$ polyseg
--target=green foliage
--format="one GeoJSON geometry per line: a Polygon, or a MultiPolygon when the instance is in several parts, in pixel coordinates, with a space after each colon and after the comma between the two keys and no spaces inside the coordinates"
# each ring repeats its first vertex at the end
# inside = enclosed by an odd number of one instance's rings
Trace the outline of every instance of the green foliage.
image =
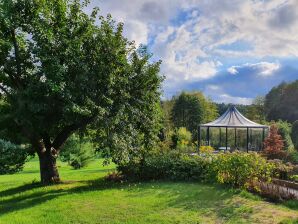
{"type": "Polygon", "coordinates": [[[274,165],[274,172],[277,178],[278,177],[279,179],[283,179],[285,180],[289,179],[289,178],[294,167],[289,163],[285,163],[281,160],[277,159],[273,159],[275,160],[270,160],[268,161],[274,165]]]}
{"type": "Polygon", "coordinates": [[[24,0],[17,1],[3,0],[0,4],[0,68],[0,83],[1,93],[4,103],[0,105],[0,110],[6,113],[0,118],[1,122],[14,124],[6,127],[9,133],[17,132],[23,136],[26,142],[30,142],[36,152],[50,151],[52,158],[56,157],[64,143],[71,134],[79,130],[83,131],[87,128],[107,157],[112,157],[116,163],[123,160],[130,156],[140,155],[154,144],[159,129],[160,115],[159,107],[160,95],[160,86],[163,79],[159,74],[160,62],[152,62],[145,46],[136,49],[133,42],[128,41],[123,35],[123,24],[114,22],[110,14],[106,18],[99,16],[97,7],[90,14],[85,13],[87,2],[67,0],[30,1],[24,0]]]}
{"type": "Polygon", "coordinates": [[[77,171],[72,169],[66,164],[58,161],[60,168],[60,174],[64,177],[64,181],[57,186],[49,186],[45,187],[35,182],[39,171],[38,159],[37,158],[25,164],[24,172],[14,175],[0,176],[1,199],[0,204],[1,223],[6,224],[43,224],[47,223],[54,224],[62,224],[77,223],[92,224],[96,223],[113,224],[117,223],[144,224],[203,223],[225,223],[229,224],[252,223],[265,224],[272,223],[279,223],[286,218],[290,221],[282,223],[294,223],[297,218],[298,200],[292,201],[284,205],[268,202],[245,191],[241,192],[213,184],[202,184],[197,181],[187,182],[183,181],[175,182],[162,181],[130,182],[116,181],[111,183],[106,181],[104,177],[114,169],[115,165],[102,166],[102,160],[95,160],[87,167],[77,171]]]}
{"type": "Polygon", "coordinates": [[[199,99],[195,96],[188,93],[182,92],[177,98],[175,101],[172,111],[172,119],[175,126],[176,127],[185,127],[189,130],[190,130],[192,134],[196,133],[196,131],[198,124],[202,123],[203,119],[203,112],[204,108],[202,106],[199,99]]]}
{"type": "Polygon", "coordinates": [[[172,135],[171,138],[172,138],[173,148],[175,149],[179,148],[180,149],[186,148],[186,147],[191,145],[192,143],[192,136],[190,132],[184,127],[179,127],[181,128],[176,129],[172,135]]]}
{"type": "Polygon", "coordinates": [[[288,158],[290,162],[294,164],[298,164],[298,151],[291,151],[289,154],[289,158],[288,158]]]}
{"type": "Polygon", "coordinates": [[[253,100],[252,105],[249,105],[245,114],[248,119],[249,117],[249,119],[259,123],[262,124],[266,121],[265,114],[265,110],[264,106],[265,98],[261,96],[258,96],[253,100]]]}
{"type": "Polygon", "coordinates": [[[298,150],[298,120],[297,120],[293,123],[292,127],[291,138],[295,147],[296,150],[298,150]]]}
{"type": "Polygon", "coordinates": [[[280,134],[282,138],[284,143],[284,147],[283,149],[288,151],[292,151],[294,148],[293,142],[291,138],[291,133],[292,129],[291,124],[285,121],[279,120],[276,124],[278,128],[278,134],[280,134]]]}
{"type": "Polygon", "coordinates": [[[211,146],[200,146],[200,148],[199,149],[200,153],[204,154],[208,153],[206,154],[214,152],[215,149],[211,146]]]}
{"type": "Polygon", "coordinates": [[[270,92],[266,95],[265,100],[265,111],[267,118],[267,120],[274,120],[276,121],[280,119],[283,120],[287,121],[291,123],[298,119],[298,103],[297,99],[298,91],[298,80],[291,83],[282,83],[276,87],[272,88],[270,92]]]}
{"type": "Polygon", "coordinates": [[[153,152],[146,156],[144,161],[141,163],[129,163],[116,168],[121,172],[127,177],[137,179],[148,180],[153,179],[158,180],[158,179],[181,180],[200,180],[204,179],[206,175],[207,170],[208,161],[198,156],[191,156],[182,153],[176,150],[165,153],[159,152],[153,152]]]}
{"type": "Polygon", "coordinates": [[[0,139],[0,174],[9,174],[18,172],[22,170],[28,154],[27,153],[23,147],[14,144],[8,141],[3,141],[5,140],[0,139]]]}
{"type": "Polygon", "coordinates": [[[215,172],[217,181],[220,183],[227,184],[238,187],[242,187],[246,188],[254,181],[269,181],[273,174],[274,166],[266,161],[266,159],[262,157],[258,154],[253,152],[254,153],[249,153],[234,152],[234,153],[219,154],[213,161],[213,168],[215,172]]]}
{"type": "Polygon", "coordinates": [[[76,135],[71,136],[66,142],[64,146],[64,150],[62,151],[61,152],[60,157],[62,161],[66,162],[70,165],[75,169],[79,169],[88,165],[93,158],[94,160],[95,154],[95,152],[92,146],[92,145],[88,139],[81,138],[76,135]]]}
{"type": "Polygon", "coordinates": [[[200,123],[208,122],[214,119],[218,116],[217,106],[211,100],[207,98],[200,92],[183,92],[178,96],[174,96],[171,100],[161,101],[164,122],[163,137],[163,141],[169,143],[172,148],[181,150],[187,152],[193,151],[196,145],[190,143],[196,140],[197,134],[197,128],[200,123]],[[180,127],[184,127],[191,132],[192,138],[190,139],[179,140],[178,134],[180,127]]]}
{"type": "Polygon", "coordinates": [[[172,121],[171,115],[173,106],[174,104],[174,100],[164,100],[166,101],[161,101],[161,105],[163,118],[163,126],[165,130],[166,137],[170,137],[168,136],[170,132],[170,131],[174,129],[174,125],[172,121]]]}
{"type": "Polygon", "coordinates": [[[205,157],[197,155],[191,155],[174,150],[167,152],[157,152],[148,154],[145,159],[139,162],[132,162],[118,166],[118,170],[127,177],[138,179],[160,179],[183,180],[196,180],[222,183],[237,187],[248,188],[253,181],[270,181],[274,173],[274,166],[272,163],[268,163],[262,156],[256,153],[247,153],[237,152],[231,153],[209,154],[205,157]]]}
{"type": "Polygon", "coordinates": [[[213,101],[209,98],[206,98],[202,92],[196,91],[194,92],[190,92],[190,94],[196,96],[199,100],[202,106],[203,110],[203,118],[202,122],[205,123],[212,121],[217,118],[219,114],[218,115],[218,110],[216,104],[212,102],[213,101]]]}

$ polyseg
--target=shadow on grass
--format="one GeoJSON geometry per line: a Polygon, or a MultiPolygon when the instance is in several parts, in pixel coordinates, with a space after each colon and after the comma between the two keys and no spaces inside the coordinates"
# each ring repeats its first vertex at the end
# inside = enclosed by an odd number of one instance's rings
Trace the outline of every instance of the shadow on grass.
{"type": "Polygon", "coordinates": [[[8,213],[36,206],[37,205],[42,204],[48,201],[64,195],[75,193],[104,190],[109,189],[114,189],[121,188],[125,187],[126,183],[121,184],[119,183],[112,183],[108,182],[101,178],[102,179],[87,181],[73,181],[63,182],[60,184],[49,186],[44,186],[39,183],[26,184],[21,186],[2,191],[0,193],[0,217],[5,214],[8,213]],[[85,185],[71,188],[67,188],[67,184],[72,184],[75,183],[80,183],[85,185]],[[65,185],[66,188],[56,189],[50,189],[55,186],[59,187],[59,185],[65,185]],[[1,198],[10,197],[7,199],[1,199],[1,198]]]}
{"type": "Polygon", "coordinates": [[[253,212],[252,208],[246,206],[246,205],[233,200],[235,195],[239,195],[240,191],[216,184],[204,184],[188,182],[186,187],[185,182],[161,182],[159,183],[150,183],[144,192],[143,188],[139,189],[137,194],[129,195],[129,197],[145,197],[152,194],[159,198],[163,197],[166,198],[166,207],[178,208],[191,211],[196,211],[206,217],[211,215],[215,217],[215,219],[221,220],[225,222],[236,220],[240,220],[243,218],[249,218],[253,212]]]}
{"type": "Polygon", "coordinates": [[[0,192],[0,198],[5,197],[11,196],[22,193],[29,190],[34,190],[32,189],[38,188],[42,186],[40,183],[29,183],[31,184],[27,184],[23,185],[13,188],[8,189],[0,192]]]}
{"type": "MultiPolygon", "coordinates": [[[[188,210],[202,210],[206,212],[214,212],[218,217],[229,218],[233,216],[242,214],[246,215],[252,212],[249,210],[239,210],[236,204],[231,204],[231,200],[236,193],[234,190],[230,190],[221,186],[204,184],[179,182],[154,182],[132,183],[133,182],[118,183],[108,182],[101,178],[96,180],[65,182],[61,184],[65,186],[60,187],[57,185],[45,187],[38,183],[27,184],[6,190],[0,192],[0,206],[0,217],[5,214],[36,206],[61,196],[70,194],[97,191],[101,191],[111,189],[127,189],[129,193],[127,197],[146,197],[153,194],[157,197],[163,197],[167,198],[166,206],[181,208],[188,210]],[[70,186],[75,183],[81,186],[70,186]]],[[[293,206],[293,204],[286,205],[286,206],[297,210],[297,207],[293,206]]]]}

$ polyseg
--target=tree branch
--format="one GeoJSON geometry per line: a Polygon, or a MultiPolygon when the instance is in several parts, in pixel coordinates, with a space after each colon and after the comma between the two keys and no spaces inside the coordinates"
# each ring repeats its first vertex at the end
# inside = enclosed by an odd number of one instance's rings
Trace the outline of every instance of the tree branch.
{"type": "Polygon", "coordinates": [[[19,59],[19,47],[17,43],[16,36],[14,28],[11,32],[12,38],[13,43],[15,52],[15,57],[17,69],[17,73],[19,77],[21,74],[21,67],[19,59]]]}
{"type": "Polygon", "coordinates": [[[3,72],[4,70],[5,74],[7,74],[12,83],[13,84],[17,87],[19,87],[19,85],[16,77],[13,73],[12,75],[11,73],[8,69],[4,67],[3,72]]]}
{"type": "Polygon", "coordinates": [[[93,116],[88,118],[87,118],[77,123],[69,125],[63,128],[61,132],[59,133],[58,134],[52,144],[53,147],[58,151],[65,142],[70,135],[79,129],[82,128],[86,127],[91,121],[95,119],[95,116],[93,116]]]}
{"type": "Polygon", "coordinates": [[[43,136],[43,141],[46,147],[46,148],[50,148],[52,146],[50,138],[48,134],[46,132],[43,136]]]}
{"type": "Polygon", "coordinates": [[[20,57],[19,52],[19,48],[16,37],[15,29],[12,29],[11,32],[12,41],[14,46],[15,58],[17,70],[17,77],[11,76],[10,74],[10,76],[15,82],[17,86],[18,87],[20,88],[22,86],[20,82],[20,78],[22,74],[21,69],[20,57]]]}
{"type": "Polygon", "coordinates": [[[8,91],[5,87],[0,84],[0,88],[6,95],[10,95],[8,91]]]}
{"type": "Polygon", "coordinates": [[[29,141],[32,145],[36,152],[39,153],[39,151],[43,150],[44,148],[44,144],[42,139],[38,136],[33,133],[30,129],[23,125],[16,119],[14,119],[15,124],[16,124],[19,129],[23,134],[29,141]]]}

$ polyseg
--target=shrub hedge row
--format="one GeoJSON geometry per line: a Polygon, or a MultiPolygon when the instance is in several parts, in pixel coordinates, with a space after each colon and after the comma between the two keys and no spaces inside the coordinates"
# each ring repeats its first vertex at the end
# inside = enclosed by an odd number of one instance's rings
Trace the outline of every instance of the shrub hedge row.
{"type": "Polygon", "coordinates": [[[129,163],[118,166],[118,170],[126,177],[141,180],[161,179],[176,180],[194,180],[206,182],[217,182],[238,187],[248,188],[250,184],[256,181],[268,181],[274,175],[274,164],[267,162],[265,158],[256,153],[247,153],[235,152],[231,153],[209,154],[203,156],[187,154],[175,151],[171,151],[165,153],[159,152],[149,153],[143,161],[129,163]]]}

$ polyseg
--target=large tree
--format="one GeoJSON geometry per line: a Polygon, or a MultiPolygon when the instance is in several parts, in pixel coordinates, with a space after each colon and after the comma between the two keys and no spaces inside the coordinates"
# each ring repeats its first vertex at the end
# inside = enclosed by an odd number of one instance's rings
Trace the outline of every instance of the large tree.
{"type": "Polygon", "coordinates": [[[264,97],[260,96],[258,96],[253,100],[252,105],[247,106],[246,116],[250,119],[254,121],[262,124],[263,123],[266,121],[265,116],[266,118],[265,114],[264,101],[265,101],[264,97]]]}
{"type": "Polygon", "coordinates": [[[175,99],[174,104],[172,110],[172,119],[175,126],[176,127],[185,127],[194,134],[196,130],[198,125],[203,122],[203,109],[201,104],[199,100],[196,96],[189,94],[185,92],[183,92],[175,99]]]}
{"type": "Polygon", "coordinates": [[[110,152],[114,152],[116,160],[127,158],[128,146],[144,148],[149,147],[158,129],[157,124],[158,113],[156,109],[160,96],[160,85],[162,78],[158,75],[160,62],[154,63],[149,62],[150,57],[145,48],[135,49],[134,44],[122,36],[123,25],[115,23],[110,16],[104,18],[98,15],[98,10],[94,9],[89,16],[83,10],[86,4],[78,0],[1,0],[0,6],[0,93],[3,101],[0,105],[1,115],[0,124],[2,129],[7,129],[9,133],[20,133],[38,155],[40,163],[41,182],[46,184],[60,180],[56,164],[56,159],[65,142],[71,134],[79,130],[93,129],[97,140],[101,140],[100,145],[110,152]]]}
{"type": "Polygon", "coordinates": [[[296,150],[298,150],[298,120],[294,122],[292,128],[291,137],[296,150]]]}
{"type": "Polygon", "coordinates": [[[206,123],[212,121],[218,117],[219,116],[218,109],[216,105],[209,97],[205,97],[203,93],[199,91],[195,91],[190,93],[190,94],[196,96],[201,104],[203,109],[203,118],[202,122],[206,123]]]}
{"type": "Polygon", "coordinates": [[[270,92],[266,95],[265,100],[265,110],[267,118],[267,120],[274,120],[276,121],[280,119],[283,120],[293,123],[294,121],[298,120],[298,102],[297,98],[298,94],[298,79],[297,81],[290,83],[282,83],[276,87],[272,88],[270,92]]]}

